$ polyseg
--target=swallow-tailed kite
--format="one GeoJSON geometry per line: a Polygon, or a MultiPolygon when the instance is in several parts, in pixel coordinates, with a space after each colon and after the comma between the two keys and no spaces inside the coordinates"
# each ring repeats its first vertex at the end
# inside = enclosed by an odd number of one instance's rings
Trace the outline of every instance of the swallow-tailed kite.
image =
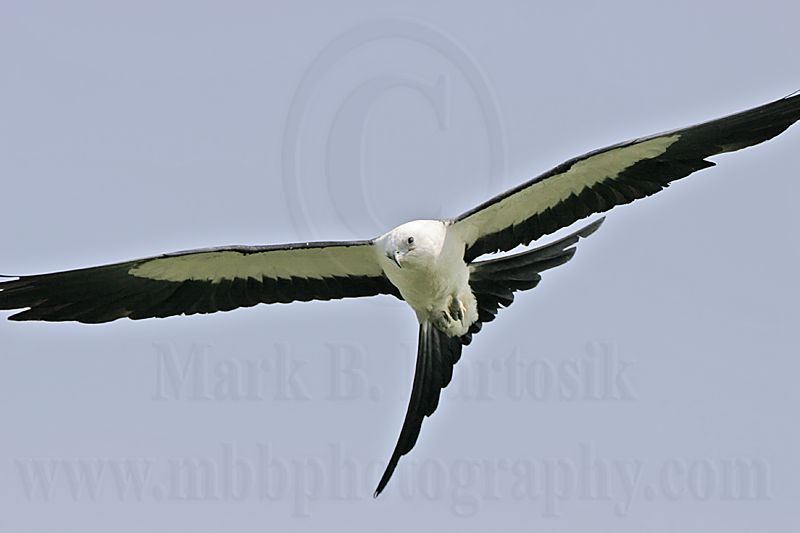
{"type": "Polygon", "coordinates": [[[17,277],[0,283],[0,310],[22,310],[9,319],[101,323],[123,318],[138,319],[223,311],[265,303],[334,299],[388,294],[408,303],[419,320],[418,354],[410,401],[396,447],[375,492],[376,497],[385,487],[401,457],[414,447],[424,418],[435,412],[441,390],[449,384],[454,366],[471,337],[513,301],[514,292],[535,288],[543,271],[567,262],[575,252],[575,243],[600,227],[601,219],[560,240],[532,250],[482,261],[476,259],[485,254],[509,251],[592,215],[658,192],[673,181],[715,164],[707,157],[744,148],[773,138],[800,119],[800,95],[795,94],[762,106],[705,123],[614,145],[579,156],[453,219],[410,221],[370,241],[322,242],[266,246],[236,246],[187,251],[78,270],[17,277]]]}

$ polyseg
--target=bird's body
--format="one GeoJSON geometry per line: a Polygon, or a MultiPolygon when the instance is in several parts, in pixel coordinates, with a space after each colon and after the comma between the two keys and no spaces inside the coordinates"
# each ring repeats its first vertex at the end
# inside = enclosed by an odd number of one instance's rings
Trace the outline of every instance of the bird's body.
{"type": "Polygon", "coordinates": [[[449,337],[463,336],[478,318],[476,301],[469,284],[469,268],[464,259],[465,244],[458,234],[449,230],[451,226],[444,220],[417,220],[399,226],[375,240],[376,254],[386,276],[398,290],[401,296],[415,312],[419,323],[430,322],[449,337]]]}
{"type": "Polygon", "coordinates": [[[575,252],[574,244],[598,229],[601,219],[547,245],[513,255],[478,261],[483,255],[510,251],[590,216],[662,191],[672,182],[715,164],[707,158],[755,145],[777,136],[800,119],[800,95],[795,94],[736,114],[673,131],[620,143],[576,157],[514,188],[451,220],[416,220],[400,226],[375,239],[360,241],[303,243],[262,246],[235,246],[175,253],[70,271],[20,277],[0,282],[0,310],[18,310],[11,320],[72,321],[97,324],[123,318],[139,319],[224,311],[261,304],[385,295],[401,298],[415,311],[419,324],[417,363],[410,401],[398,441],[375,495],[384,489],[400,459],[414,447],[423,419],[435,412],[441,390],[448,385],[462,350],[485,323],[493,321],[500,308],[511,305],[515,292],[532,289],[541,281],[540,273],[568,261],[575,252]]]}

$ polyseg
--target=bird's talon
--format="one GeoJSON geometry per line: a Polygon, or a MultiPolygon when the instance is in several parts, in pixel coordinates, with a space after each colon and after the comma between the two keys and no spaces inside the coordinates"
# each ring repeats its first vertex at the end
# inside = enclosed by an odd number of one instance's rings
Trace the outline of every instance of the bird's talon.
{"type": "Polygon", "coordinates": [[[452,319],[446,310],[442,310],[439,314],[439,316],[434,319],[434,323],[435,327],[441,331],[446,331],[451,323],[452,319]]]}
{"type": "Polygon", "coordinates": [[[463,320],[464,314],[464,307],[460,301],[456,298],[453,298],[450,303],[449,308],[449,314],[452,320],[460,322],[463,320]]]}

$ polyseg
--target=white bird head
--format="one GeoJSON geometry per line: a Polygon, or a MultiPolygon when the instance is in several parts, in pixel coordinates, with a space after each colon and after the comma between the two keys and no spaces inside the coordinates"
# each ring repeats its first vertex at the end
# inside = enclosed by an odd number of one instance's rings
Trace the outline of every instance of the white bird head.
{"type": "Polygon", "coordinates": [[[445,222],[438,220],[417,220],[400,225],[377,239],[376,244],[381,247],[383,254],[399,268],[411,268],[425,266],[438,256],[444,244],[446,233],[445,222]]]}

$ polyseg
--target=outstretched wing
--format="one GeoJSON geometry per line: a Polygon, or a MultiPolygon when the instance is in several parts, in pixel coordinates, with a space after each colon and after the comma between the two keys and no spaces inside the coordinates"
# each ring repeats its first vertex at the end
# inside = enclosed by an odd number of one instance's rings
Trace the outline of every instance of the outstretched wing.
{"type": "Polygon", "coordinates": [[[478,303],[479,317],[463,337],[448,337],[429,323],[420,324],[416,365],[412,391],[403,425],[393,454],[375,492],[375,498],[384,490],[402,456],[410,452],[417,440],[424,417],[431,415],[437,408],[441,391],[450,383],[454,366],[460,358],[463,346],[471,343],[472,335],[480,331],[483,323],[494,320],[499,308],[509,306],[514,298],[512,292],[533,289],[541,279],[540,273],[565,263],[574,256],[576,244],[581,237],[587,237],[597,230],[602,223],[602,218],[570,235],[542,247],[513,255],[470,264],[470,285],[478,303]]]}
{"type": "Polygon", "coordinates": [[[0,310],[28,309],[11,316],[10,320],[76,321],[87,323],[102,323],[125,317],[135,319],[223,311],[265,303],[287,303],[293,301],[323,300],[384,294],[400,295],[384,274],[374,255],[371,241],[333,243],[309,243],[256,247],[230,247],[188,251],[103,266],[40,275],[22,276],[14,280],[0,282],[0,310]]]}
{"type": "Polygon", "coordinates": [[[467,244],[465,258],[468,262],[485,253],[509,250],[565,227],[580,219],[658,192],[673,181],[715,164],[705,159],[709,156],[734,151],[763,142],[776,136],[800,119],[800,95],[796,94],[759,107],[705,123],[611,146],[574,158],[535,178],[488,201],[454,220],[452,230],[460,234],[467,244]]]}

